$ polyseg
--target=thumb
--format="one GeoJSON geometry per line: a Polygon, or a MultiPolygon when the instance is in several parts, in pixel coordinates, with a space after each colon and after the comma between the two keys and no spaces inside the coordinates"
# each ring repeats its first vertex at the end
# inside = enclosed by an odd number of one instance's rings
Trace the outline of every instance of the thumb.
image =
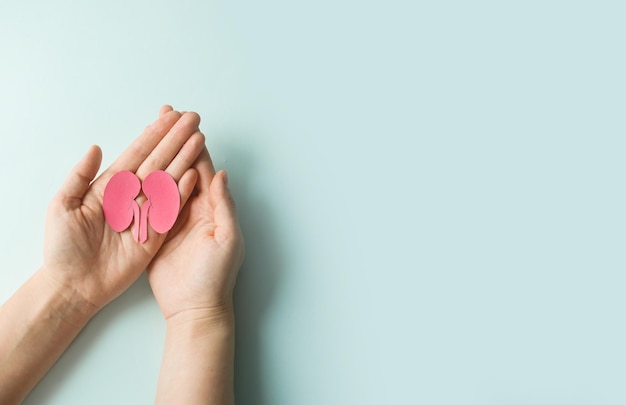
{"type": "Polygon", "coordinates": [[[210,187],[210,193],[211,205],[213,209],[216,226],[215,236],[220,244],[225,244],[235,242],[239,239],[240,234],[240,230],[236,212],[235,202],[227,185],[227,176],[225,171],[221,170],[212,179],[210,187]]]}
{"type": "Polygon", "coordinates": [[[75,207],[77,201],[81,202],[90,184],[96,175],[100,167],[102,159],[102,152],[99,146],[93,145],[72,170],[62,185],[58,194],[61,198],[66,209],[70,209],[75,207]]]}

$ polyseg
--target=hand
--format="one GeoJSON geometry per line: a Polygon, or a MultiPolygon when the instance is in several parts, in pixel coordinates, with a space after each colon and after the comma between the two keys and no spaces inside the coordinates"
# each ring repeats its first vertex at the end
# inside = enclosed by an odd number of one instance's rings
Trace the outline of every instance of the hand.
{"type": "Polygon", "coordinates": [[[148,239],[143,245],[135,242],[130,230],[119,233],[112,230],[105,221],[102,209],[102,198],[105,186],[111,177],[119,171],[128,170],[135,173],[142,181],[146,175],[155,170],[165,170],[178,182],[182,208],[190,195],[197,179],[196,171],[190,168],[204,146],[204,137],[198,128],[201,117],[194,113],[181,114],[166,106],[162,108],[160,117],[143,132],[120,156],[111,166],[92,182],[100,167],[102,156],[100,148],[93,145],[72,171],[50,204],[47,215],[44,248],[44,263],[41,272],[45,279],[67,297],[82,300],[96,311],[118,296],[135,281],[150,262],[166,239],[166,235],[160,235],[150,229],[148,239]]]}
{"type": "Polygon", "coordinates": [[[175,317],[202,318],[232,310],[232,294],[237,274],[244,258],[244,244],[237,218],[233,199],[227,187],[227,175],[223,170],[216,174],[207,149],[204,147],[193,167],[197,172],[196,192],[192,194],[182,211],[177,223],[169,233],[165,242],[148,268],[148,277],[152,290],[165,318],[169,320],[175,317]]]}

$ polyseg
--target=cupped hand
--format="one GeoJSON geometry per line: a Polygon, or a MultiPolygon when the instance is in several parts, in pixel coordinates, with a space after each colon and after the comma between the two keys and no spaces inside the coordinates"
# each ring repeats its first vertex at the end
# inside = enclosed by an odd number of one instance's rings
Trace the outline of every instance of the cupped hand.
{"type": "Polygon", "coordinates": [[[198,129],[200,118],[196,113],[181,114],[166,106],[161,109],[160,118],[147,127],[143,132],[119,157],[113,164],[94,180],[101,164],[102,154],[99,147],[93,145],[75,167],[51,202],[47,215],[44,248],[44,263],[41,272],[54,288],[58,288],[63,294],[83,300],[97,310],[119,295],[135,281],[148,265],[166,239],[166,234],[160,235],[150,229],[148,239],[144,244],[134,242],[131,229],[117,233],[106,224],[102,208],[102,198],[106,184],[115,173],[126,170],[133,172],[143,181],[146,175],[155,170],[165,170],[177,181],[183,208],[194,187],[197,177],[196,171],[190,168],[204,146],[204,136],[198,129]]]}
{"type": "Polygon", "coordinates": [[[169,233],[165,242],[148,268],[148,279],[156,299],[166,319],[171,319],[175,317],[201,318],[232,309],[232,294],[238,272],[244,257],[244,242],[237,218],[234,201],[227,185],[226,173],[222,170],[216,174],[208,151],[205,146],[193,166],[198,175],[195,191],[189,198],[179,217],[178,222],[169,233]]]}

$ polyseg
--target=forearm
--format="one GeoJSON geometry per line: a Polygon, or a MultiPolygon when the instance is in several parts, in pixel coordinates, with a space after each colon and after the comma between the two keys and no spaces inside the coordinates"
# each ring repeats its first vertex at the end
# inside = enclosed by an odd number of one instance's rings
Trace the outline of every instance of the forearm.
{"type": "Polygon", "coordinates": [[[0,404],[16,404],[20,403],[60,356],[96,311],[83,301],[72,295],[55,288],[44,277],[41,270],[28,280],[0,309],[0,404]]]}
{"type": "Polygon", "coordinates": [[[234,404],[233,380],[234,376],[234,316],[231,309],[217,313],[189,314],[179,314],[168,320],[163,359],[157,391],[157,404],[171,404],[176,403],[192,405],[198,404],[225,405],[234,404]]]}

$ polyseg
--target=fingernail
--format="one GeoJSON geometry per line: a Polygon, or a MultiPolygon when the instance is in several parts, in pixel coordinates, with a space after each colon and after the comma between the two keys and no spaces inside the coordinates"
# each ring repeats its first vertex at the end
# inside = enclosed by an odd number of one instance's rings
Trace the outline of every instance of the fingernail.
{"type": "Polygon", "coordinates": [[[228,185],[228,178],[227,173],[224,169],[224,183],[227,187],[228,185]]]}

